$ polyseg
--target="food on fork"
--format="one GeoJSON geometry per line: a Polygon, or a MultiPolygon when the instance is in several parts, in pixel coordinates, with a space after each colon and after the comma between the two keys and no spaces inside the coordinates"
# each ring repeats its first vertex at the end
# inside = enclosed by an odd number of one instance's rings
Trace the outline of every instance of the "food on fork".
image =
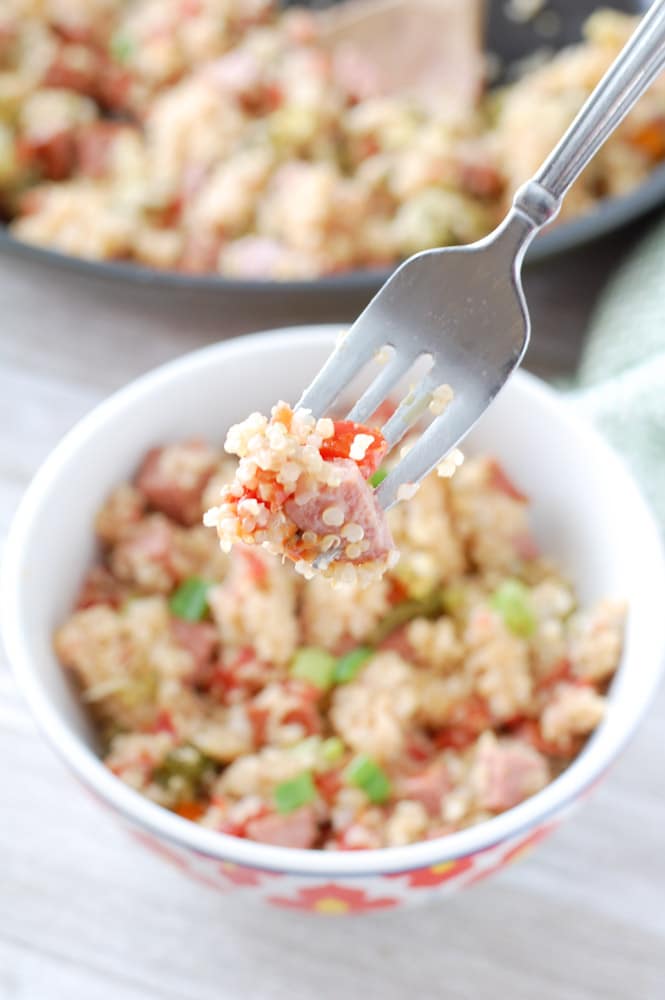
{"type": "Polygon", "coordinates": [[[259,544],[274,555],[286,556],[293,561],[297,572],[310,579],[317,570],[334,581],[345,583],[367,583],[379,577],[398,560],[385,515],[374,496],[372,477],[376,476],[388,448],[380,430],[347,421],[326,418],[316,419],[306,410],[294,410],[282,401],[273,408],[270,419],[256,412],[229,430],[224,449],[240,459],[232,484],[222,487],[220,503],[205,514],[204,523],[217,529],[222,547],[227,552],[234,543],[259,544]]]}

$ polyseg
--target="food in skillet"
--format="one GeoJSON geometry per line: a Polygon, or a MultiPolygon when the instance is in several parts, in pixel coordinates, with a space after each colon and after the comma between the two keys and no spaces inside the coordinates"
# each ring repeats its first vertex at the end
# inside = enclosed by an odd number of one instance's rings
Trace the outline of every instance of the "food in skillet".
{"type": "MultiPolygon", "coordinates": [[[[588,21],[584,40],[501,90],[487,92],[471,112],[453,113],[442,95],[440,110],[417,97],[367,92],[365,81],[332,57],[322,39],[316,15],[302,9],[279,10],[270,0],[5,0],[0,9],[0,206],[16,238],[93,260],[129,260],[154,268],[262,279],[312,278],[354,268],[383,267],[426,247],[469,242],[487,233],[502,218],[512,193],[549,151],[631,32],[635,20],[617,12],[600,11],[588,21]]],[[[563,217],[593,211],[600,199],[620,195],[639,185],[665,156],[665,80],[655,84],[600,153],[566,201],[563,217]]]]}

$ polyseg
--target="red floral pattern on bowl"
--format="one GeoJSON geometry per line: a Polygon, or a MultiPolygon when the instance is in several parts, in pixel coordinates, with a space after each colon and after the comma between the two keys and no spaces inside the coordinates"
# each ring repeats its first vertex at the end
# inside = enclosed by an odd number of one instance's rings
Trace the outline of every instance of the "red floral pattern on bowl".
{"type": "Polygon", "coordinates": [[[563,817],[557,817],[517,837],[503,841],[476,853],[422,868],[378,875],[360,875],[333,879],[253,868],[168,844],[143,830],[131,829],[133,836],[139,843],[198,883],[221,892],[242,890],[260,898],[271,906],[328,915],[360,914],[387,910],[472,885],[487,878],[524,857],[556,828],[563,817]]]}

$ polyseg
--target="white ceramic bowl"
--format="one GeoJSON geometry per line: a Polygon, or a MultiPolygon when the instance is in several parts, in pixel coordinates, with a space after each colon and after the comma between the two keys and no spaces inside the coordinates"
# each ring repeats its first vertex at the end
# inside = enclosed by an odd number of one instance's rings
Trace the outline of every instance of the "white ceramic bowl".
{"type": "Polygon", "coordinates": [[[94,556],[93,517],[112,486],[131,475],[148,446],[198,434],[220,442],[228,425],[256,409],[266,411],[278,397],[294,401],[329,352],[337,327],[303,327],[237,339],[186,356],[134,382],[95,409],[68,434],[38,472],[19,509],[7,543],[3,579],[4,636],[14,669],[35,717],[58,752],[98,798],[114,807],[139,839],[197,879],[225,889],[239,885],[280,906],[329,912],[358,912],[386,908],[477,881],[512,860],[552,828],[598,781],[631,735],[654,692],[665,656],[665,616],[662,611],[665,569],[659,531],[628,472],[595,431],[579,420],[562,398],[532,376],[517,373],[466,442],[466,451],[487,451],[497,456],[515,481],[532,498],[535,533],[545,551],[555,556],[585,602],[604,596],[627,598],[630,607],[624,655],[612,687],[608,716],[575,762],[549,786],[514,809],[472,828],[436,840],[378,851],[321,852],[280,848],[218,834],[178,817],[138,795],[106,769],[96,754],[87,721],[52,651],[51,634],[71,608],[84,571],[94,556]]]}

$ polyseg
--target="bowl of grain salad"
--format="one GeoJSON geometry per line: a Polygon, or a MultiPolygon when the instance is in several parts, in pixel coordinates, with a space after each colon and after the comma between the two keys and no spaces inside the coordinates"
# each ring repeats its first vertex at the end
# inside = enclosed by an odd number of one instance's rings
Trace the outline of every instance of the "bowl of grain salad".
{"type": "MultiPolygon", "coordinates": [[[[529,374],[517,374],[463,444],[464,452],[388,513],[390,533],[399,556],[377,577],[332,582],[321,575],[309,580],[260,544],[219,547],[216,531],[201,521],[238,472],[229,450],[249,412],[266,414],[277,400],[295,400],[330,350],[339,329],[300,327],[248,336],[182,357],[122,389],[81,421],[51,454],[29,488],[10,531],[3,567],[3,631],[9,655],[30,707],[49,740],[75,773],[137,840],[202,884],[253,895],[274,906],[328,913],[374,912],[453,891],[486,878],[549,834],[592,790],[629,738],[653,695],[665,656],[665,625],[660,608],[665,566],[658,528],[625,467],[567,401],[529,374]]],[[[319,430],[328,443],[338,432],[333,415],[319,430]]],[[[366,462],[369,445],[359,450],[348,435],[357,463],[366,462]]],[[[307,447],[318,443],[309,423],[307,447]]]]}

